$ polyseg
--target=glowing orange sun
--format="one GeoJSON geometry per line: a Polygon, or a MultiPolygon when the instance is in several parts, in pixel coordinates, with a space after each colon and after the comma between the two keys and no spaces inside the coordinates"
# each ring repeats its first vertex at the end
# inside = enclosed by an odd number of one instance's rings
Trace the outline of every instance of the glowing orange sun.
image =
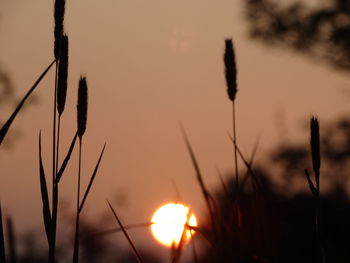
{"type": "Polygon", "coordinates": [[[151,220],[152,224],[151,229],[153,235],[157,241],[166,246],[170,247],[173,245],[177,246],[180,242],[182,236],[182,238],[184,243],[188,242],[194,234],[196,232],[193,230],[189,230],[185,225],[196,227],[197,225],[197,221],[194,215],[187,206],[177,203],[169,203],[160,207],[154,214],[151,220]]]}

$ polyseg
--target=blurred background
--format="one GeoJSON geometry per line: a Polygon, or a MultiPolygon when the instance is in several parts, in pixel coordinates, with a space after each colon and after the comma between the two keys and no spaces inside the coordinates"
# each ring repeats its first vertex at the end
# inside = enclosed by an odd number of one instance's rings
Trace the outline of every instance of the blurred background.
{"type": "MultiPolygon", "coordinates": [[[[86,75],[89,89],[88,123],[83,150],[83,171],[82,188],[86,186],[104,142],[108,142],[105,155],[82,217],[99,231],[111,228],[115,224],[106,203],[106,199],[111,201],[125,224],[148,222],[156,209],[161,205],[177,198],[177,188],[184,202],[191,206],[199,221],[205,222],[206,212],[203,200],[188,153],[180,132],[179,121],[184,125],[196,154],[208,188],[215,192],[220,185],[217,166],[229,182],[233,168],[233,147],[226,133],[232,129],[232,105],[227,97],[223,63],[224,42],[225,38],[233,38],[238,69],[238,91],[236,105],[238,142],[244,154],[250,157],[257,143],[256,163],[265,164],[276,192],[290,197],[309,190],[302,172],[310,163],[307,146],[309,141],[308,122],[311,115],[316,114],[321,122],[321,137],[334,138],[330,143],[334,154],[337,145],[344,147],[341,161],[347,161],[349,99],[350,45],[350,0],[309,1],[302,5],[300,1],[287,1],[283,4],[270,0],[223,0],[214,2],[209,0],[147,1],[102,1],[67,1],[65,27],[70,39],[69,82],[66,112],[62,121],[62,150],[66,151],[76,128],[76,105],[78,80],[81,74],[86,75]],[[283,150],[288,153],[296,149],[298,154],[285,156],[283,150]]],[[[51,71],[37,89],[30,102],[14,124],[0,152],[0,196],[4,213],[11,216],[16,234],[23,239],[30,230],[43,238],[38,245],[45,249],[44,229],[42,220],[38,165],[38,133],[42,130],[44,162],[49,175],[50,168],[54,71],[51,71]]],[[[39,75],[53,59],[53,1],[35,0],[0,0],[0,121],[6,120],[18,101],[39,75]]],[[[62,181],[60,209],[59,238],[64,246],[65,226],[71,224],[77,172],[77,150],[62,181]]],[[[147,227],[131,231],[131,235],[137,245],[148,251],[156,252],[162,263],[169,257],[169,251],[154,241],[147,227]]],[[[321,190],[331,192],[340,185],[349,190],[345,174],[335,179],[326,176],[321,190]]],[[[127,249],[123,235],[110,236],[121,249],[127,249]]],[[[338,156],[330,164],[338,164],[338,156]]]]}

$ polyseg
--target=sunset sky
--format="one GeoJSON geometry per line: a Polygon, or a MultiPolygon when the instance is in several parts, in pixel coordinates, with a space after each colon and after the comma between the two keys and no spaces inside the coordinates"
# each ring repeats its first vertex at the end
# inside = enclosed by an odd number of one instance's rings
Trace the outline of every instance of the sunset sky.
{"type": "MultiPolygon", "coordinates": [[[[205,181],[211,189],[219,185],[216,166],[225,174],[233,170],[233,150],[227,135],[232,125],[231,104],[227,97],[222,56],[225,38],[234,38],[238,69],[237,120],[238,141],[244,153],[248,156],[259,138],[258,160],[282,137],[308,141],[308,134],[303,132],[303,125],[312,114],[318,114],[321,124],[349,111],[349,75],[335,71],[325,65],[280,48],[265,46],[248,38],[248,25],[244,17],[243,0],[179,0],[175,1],[161,0],[102,0],[67,1],[65,27],[70,41],[69,82],[67,103],[62,122],[62,146],[65,152],[76,129],[76,105],[78,81],[81,73],[87,76],[89,91],[88,123],[83,148],[83,174],[82,187],[85,188],[103,145],[107,141],[105,155],[82,217],[94,219],[103,214],[111,215],[106,203],[106,198],[115,206],[124,223],[148,222],[157,207],[176,198],[175,183],[185,203],[191,206],[200,224],[204,208],[204,203],[189,156],[180,132],[179,121],[183,123],[202,169],[205,181]]],[[[18,231],[35,228],[45,236],[42,221],[38,166],[38,135],[41,128],[43,137],[43,150],[46,173],[50,175],[54,71],[52,69],[35,92],[39,102],[25,110],[14,123],[13,129],[21,133],[11,150],[0,149],[0,198],[6,214],[11,214],[18,231]]],[[[17,95],[22,96],[53,59],[53,1],[41,0],[0,0],[0,64],[8,71],[15,85],[17,95]]],[[[75,196],[78,152],[76,152],[62,180],[61,197],[69,203],[75,202],[75,196]]],[[[141,245],[157,247],[157,243],[151,240],[149,228],[131,232],[132,237],[141,245]]],[[[6,119],[13,109],[8,106],[0,109],[1,120],[6,119]]],[[[113,227],[112,221],[100,229],[113,227]]]]}

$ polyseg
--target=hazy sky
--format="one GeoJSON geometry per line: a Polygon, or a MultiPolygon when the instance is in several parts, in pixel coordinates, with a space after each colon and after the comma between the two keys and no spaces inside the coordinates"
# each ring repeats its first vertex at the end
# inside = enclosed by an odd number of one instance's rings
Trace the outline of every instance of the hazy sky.
{"type": "MultiPolygon", "coordinates": [[[[106,197],[113,202],[125,223],[149,221],[153,211],[163,203],[174,199],[176,195],[172,182],[174,180],[184,200],[200,218],[204,205],[199,187],[196,182],[192,165],[180,133],[178,122],[182,121],[187,131],[209,187],[217,186],[216,165],[224,172],[229,172],[233,166],[232,147],[226,133],[231,127],[231,104],[227,98],[222,59],[225,38],[230,37],[234,39],[237,55],[239,91],[237,95],[237,112],[238,140],[245,154],[249,154],[258,138],[260,142],[258,157],[278,139],[283,131],[287,131],[286,137],[308,140],[307,134],[300,133],[301,121],[307,121],[310,115],[316,113],[322,122],[349,111],[349,97],[344,93],[350,86],[350,77],[280,48],[269,48],[249,39],[247,24],[244,20],[242,0],[180,0],[175,1],[159,0],[106,0],[102,1],[76,0],[67,2],[65,25],[70,41],[69,86],[66,110],[63,116],[62,147],[66,150],[76,127],[76,105],[77,85],[80,74],[86,74],[89,88],[88,126],[83,148],[83,189],[86,184],[105,140],[107,149],[83,216],[90,217],[107,212],[106,197]],[[125,196],[125,202],[117,203],[120,198],[125,196]]],[[[19,229],[38,227],[43,233],[38,171],[38,132],[42,129],[46,171],[50,175],[53,85],[54,75],[52,70],[37,89],[38,105],[31,107],[16,120],[14,127],[23,133],[11,151],[0,150],[0,197],[6,213],[10,213],[19,229]]],[[[19,95],[23,94],[53,59],[53,1],[41,0],[0,0],[0,61],[11,75],[19,95]]],[[[77,168],[76,153],[62,181],[61,196],[69,202],[74,202],[77,168]]],[[[135,231],[134,238],[144,243],[149,241],[149,229],[135,231]]],[[[2,120],[11,112],[0,108],[2,120]]]]}

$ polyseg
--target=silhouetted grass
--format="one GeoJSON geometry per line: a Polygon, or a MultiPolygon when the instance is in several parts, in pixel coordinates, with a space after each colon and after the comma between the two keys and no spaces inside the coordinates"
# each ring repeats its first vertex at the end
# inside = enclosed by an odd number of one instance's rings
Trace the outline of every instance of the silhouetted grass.
{"type": "Polygon", "coordinates": [[[51,67],[55,62],[56,61],[53,61],[39,77],[35,82],[31,88],[26,94],[20,102],[13,113],[12,114],[2,127],[0,130],[0,146],[3,141],[12,123],[23,106],[26,101],[38,85],[44,77],[51,67]]]}
{"type": "Polygon", "coordinates": [[[138,251],[137,251],[136,247],[131,239],[128,234],[126,230],[121,222],[112,206],[107,199],[107,202],[115,218],[118,223],[119,226],[127,240],[137,260],[137,262],[142,263],[142,260],[140,256],[138,251]]]}
{"type": "MultiPolygon", "coordinates": [[[[305,221],[309,216],[302,215],[296,219],[291,211],[306,212],[312,214],[309,204],[310,200],[305,198],[296,199],[293,208],[287,211],[282,201],[278,200],[279,196],[273,192],[263,173],[253,167],[253,163],[256,147],[250,160],[243,155],[236,138],[236,112],[235,105],[237,89],[237,68],[232,40],[225,39],[224,66],[228,97],[232,104],[232,132],[229,136],[234,148],[234,175],[230,182],[225,182],[219,170],[218,174],[222,187],[220,198],[216,198],[210,193],[207,187],[195,154],[184,128],[180,125],[182,134],[196,174],[196,180],[200,188],[205,202],[210,224],[198,227],[189,226],[189,215],[185,224],[180,243],[171,247],[172,255],[171,261],[175,263],[179,262],[185,243],[184,238],[187,230],[195,230],[206,242],[208,248],[205,252],[208,256],[204,259],[199,257],[193,242],[193,262],[273,262],[299,262],[291,259],[289,247],[297,246],[294,241],[286,244],[287,248],[278,243],[282,238],[282,234],[278,233],[279,228],[288,232],[278,224],[291,221],[305,221]],[[246,170],[245,176],[240,177],[241,172],[238,166],[239,159],[244,165],[246,170]],[[307,206],[301,206],[303,201],[307,202],[307,206]],[[285,250],[289,252],[284,255],[285,250]]],[[[83,139],[87,125],[88,99],[88,87],[86,77],[81,76],[79,80],[77,108],[77,128],[63,161],[59,167],[61,119],[65,110],[68,83],[69,45],[68,37],[64,31],[65,0],[56,0],[54,12],[55,25],[54,30],[54,53],[55,59],[40,76],[18,105],[10,117],[0,130],[0,146],[8,132],[11,125],[26,101],[52,66],[56,63],[56,70],[54,86],[52,145],[52,180],[51,201],[45,172],[42,154],[42,143],[41,130],[39,134],[39,176],[43,218],[48,247],[48,262],[53,263],[57,262],[56,251],[56,239],[59,193],[59,185],[73,152],[78,137],[79,141],[76,202],[73,253],[72,263],[79,263],[80,231],[80,215],[83,209],[96,177],[105,149],[106,144],[104,144],[83,196],[81,200],[82,152],[83,139]]],[[[331,252],[327,249],[324,235],[325,231],[321,222],[321,203],[322,199],[320,191],[321,173],[321,151],[320,144],[319,123],[317,117],[312,117],[310,121],[310,137],[311,155],[314,178],[313,180],[308,169],[304,169],[310,191],[316,201],[316,211],[313,222],[307,222],[305,227],[300,224],[293,231],[305,234],[297,237],[306,238],[313,243],[306,248],[317,249],[316,253],[310,252],[312,262],[332,262],[327,259],[331,252]],[[317,239],[310,237],[316,229],[317,239]]],[[[17,244],[13,224],[10,218],[6,222],[7,243],[8,255],[5,255],[5,235],[3,229],[3,217],[0,202],[0,262],[6,262],[7,257],[10,262],[15,262],[17,254],[17,244]]],[[[118,232],[123,232],[138,262],[142,262],[141,255],[126,230],[137,227],[148,227],[152,222],[137,224],[123,225],[111,204],[107,201],[119,227],[99,232],[94,236],[118,232]]],[[[287,239],[295,233],[286,233],[287,239]]],[[[86,235],[87,239],[95,237],[86,235]]]]}

